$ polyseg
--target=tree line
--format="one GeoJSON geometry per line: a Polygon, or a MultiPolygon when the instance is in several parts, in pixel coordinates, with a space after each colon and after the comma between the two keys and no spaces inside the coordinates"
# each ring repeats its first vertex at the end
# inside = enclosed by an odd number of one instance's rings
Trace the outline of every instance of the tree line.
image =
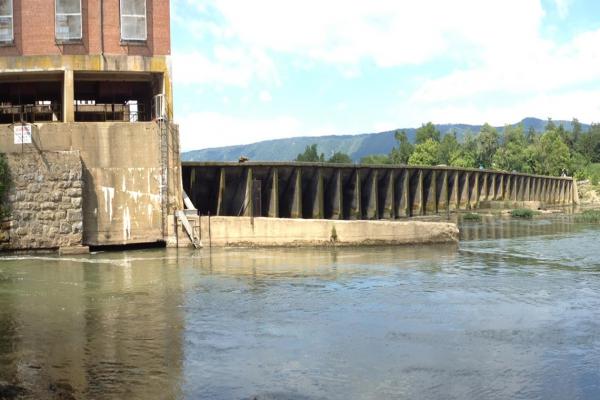
{"type": "MultiPolygon", "coordinates": [[[[557,125],[550,118],[543,131],[539,132],[531,128],[526,131],[523,125],[505,126],[501,131],[488,124],[483,125],[479,132],[467,132],[459,139],[454,131],[443,136],[433,123],[424,124],[416,130],[415,144],[411,143],[404,131],[395,131],[396,146],[387,154],[374,154],[362,158],[360,164],[420,165],[425,166],[442,165],[469,168],[477,168],[557,176],[563,173],[578,179],[589,178],[596,181],[600,180],[600,167],[595,163],[600,163],[600,124],[592,124],[589,130],[584,130],[577,119],[572,120],[571,129],[565,129],[563,125],[557,125]]],[[[351,163],[351,158],[345,153],[337,152],[327,160],[317,150],[317,144],[307,146],[304,153],[298,154],[296,161],[351,163]]]]}

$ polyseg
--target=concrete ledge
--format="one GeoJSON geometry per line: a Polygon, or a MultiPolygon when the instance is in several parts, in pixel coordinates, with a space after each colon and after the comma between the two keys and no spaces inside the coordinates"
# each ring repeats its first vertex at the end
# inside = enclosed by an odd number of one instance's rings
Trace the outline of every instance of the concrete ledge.
{"type": "Polygon", "coordinates": [[[74,246],[70,247],[61,247],[59,250],[59,255],[78,255],[89,254],[89,247],[87,246],[74,246]]]}
{"type": "Polygon", "coordinates": [[[201,239],[204,247],[285,247],[310,246],[359,246],[425,244],[442,243],[458,243],[459,231],[456,224],[443,222],[403,221],[346,221],[272,218],[228,217],[211,217],[209,226],[209,217],[201,217],[200,221],[201,239]]]}

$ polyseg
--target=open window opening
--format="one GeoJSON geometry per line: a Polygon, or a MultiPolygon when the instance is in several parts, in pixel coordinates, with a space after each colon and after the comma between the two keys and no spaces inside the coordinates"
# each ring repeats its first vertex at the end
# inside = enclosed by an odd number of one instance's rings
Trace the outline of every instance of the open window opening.
{"type": "Polygon", "coordinates": [[[21,122],[35,123],[36,122],[58,122],[62,121],[62,97],[63,85],[62,74],[49,74],[45,75],[16,75],[4,76],[0,82],[0,124],[9,124],[21,122]]]}
{"type": "Polygon", "coordinates": [[[153,96],[162,93],[162,80],[160,74],[115,74],[81,73],[75,75],[75,122],[84,122],[120,121],[125,122],[143,122],[152,120],[152,112],[153,96]]]}

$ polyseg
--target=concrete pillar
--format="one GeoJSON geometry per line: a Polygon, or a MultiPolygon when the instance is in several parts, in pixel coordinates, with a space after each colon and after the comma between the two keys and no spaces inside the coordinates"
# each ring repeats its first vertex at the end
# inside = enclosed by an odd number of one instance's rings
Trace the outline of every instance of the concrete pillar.
{"type": "Polygon", "coordinates": [[[504,176],[503,189],[503,193],[502,200],[505,201],[509,201],[511,197],[510,198],[511,191],[510,193],[511,183],[511,179],[512,179],[511,175],[507,174],[505,175],[504,176]]]}
{"type": "Polygon", "coordinates": [[[312,196],[311,219],[324,219],[324,190],[322,169],[318,167],[315,175],[311,183],[312,189],[312,196]]]}
{"type": "Polygon", "coordinates": [[[226,205],[224,199],[225,192],[226,186],[226,168],[220,168],[219,175],[219,182],[218,197],[216,211],[216,215],[219,216],[226,215],[226,211],[225,209],[226,205]]]}
{"type": "Polygon", "coordinates": [[[475,173],[472,173],[473,178],[471,179],[473,180],[470,199],[470,206],[473,210],[474,209],[479,207],[480,191],[480,185],[481,173],[477,172],[473,172],[475,173]]]}
{"type": "Polygon", "coordinates": [[[461,194],[462,196],[461,190],[462,186],[460,184],[460,174],[457,170],[453,174],[453,182],[451,191],[450,202],[449,206],[451,210],[456,210],[460,209],[461,194]]]}
{"type": "Polygon", "coordinates": [[[74,74],[73,70],[66,69],[64,72],[63,91],[63,122],[75,122],[74,91],[74,74]]]}
{"type": "Polygon", "coordinates": [[[505,174],[500,174],[499,179],[498,185],[498,189],[495,200],[505,200],[505,174]]]}
{"type": "Polygon", "coordinates": [[[278,168],[273,168],[271,173],[269,201],[268,213],[268,217],[273,218],[279,218],[279,172],[278,168]]]}
{"type": "Polygon", "coordinates": [[[372,169],[368,175],[365,190],[365,200],[363,204],[364,214],[364,219],[371,220],[378,219],[378,170],[372,169]]]}
{"type": "Polygon", "coordinates": [[[447,169],[443,171],[438,171],[438,174],[441,174],[440,184],[437,192],[438,192],[437,199],[438,197],[437,204],[437,213],[441,210],[448,211],[448,206],[450,195],[448,173],[447,169]]]}
{"type": "Polygon", "coordinates": [[[424,212],[428,214],[435,214],[438,212],[437,207],[437,171],[432,169],[429,173],[429,179],[426,179],[425,175],[427,174],[427,171],[423,171],[424,177],[424,188],[423,192],[425,197],[424,202],[424,212]]]}
{"type": "Polygon", "coordinates": [[[464,205],[464,209],[470,209],[470,203],[471,187],[470,180],[471,176],[470,172],[465,172],[463,173],[464,181],[460,197],[460,202],[463,207],[464,205]]]}
{"type": "Polygon", "coordinates": [[[292,179],[291,186],[292,192],[291,196],[290,215],[291,218],[302,218],[302,172],[301,168],[295,168],[292,179]]]}
{"type": "Polygon", "coordinates": [[[425,215],[424,193],[423,174],[423,169],[419,169],[414,172],[413,178],[416,174],[416,187],[414,191],[414,196],[411,196],[412,199],[411,216],[416,215],[425,215]]]}
{"type": "Polygon", "coordinates": [[[487,201],[491,201],[495,200],[496,194],[497,188],[496,190],[497,180],[496,182],[497,174],[495,173],[491,173],[493,174],[489,174],[489,185],[488,196],[487,201]]]}
{"type": "Polygon", "coordinates": [[[253,216],[254,207],[253,206],[253,172],[252,168],[246,168],[243,186],[242,188],[243,192],[241,198],[241,203],[242,204],[238,203],[240,207],[236,214],[237,216],[241,216],[248,217],[253,216]]]}
{"type": "Polygon", "coordinates": [[[333,187],[330,192],[332,197],[331,199],[332,203],[331,208],[331,217],[329,218],[336,220],[343,219],[343,204],[342,169],[336,169],[333,176],[332,181],[332,185],[333,187]]]}
{"type": "Polygon", "coordinates": [[[489,178],[491,178],[490,174],[486,173],[481,173],[481,183],[480,181],[481,186],[480,201],[482,198],[484,202],[489,200],[489,192],[490,194],[489,185],[489,178]]]}
{"type": "Polygon", "coordinates": [[[519,178],[519,177],[515,175],[513,175],[511,179],[511,198],[514,202],[518,201],[519,178]]]}
{"type": "Polygon", "coordinates": [[[395,198],[395,190],[394,186],[395,178],[395,171],[391,168],[387,173],[384,190],[382,191],[381,196],[382,213],[381,218],[386,219],[395,219],[395,198]]]}
{"type": "Polygon", "coordinates": [[[410,216],[411,212],[410,199],[410,169],[402,169],[398,174],[398,182],[396,186],[396,208],[395,217],[406,217],[410,216]]]}
{"type": "Polygon", "coordinates": [[[362,218],[361,207],[361,189],[360,170],[355,168],[352,185],[353,184],[352,192],[350,200],[349,209],[349,220],[359,220],[362,218]]]}
{"type": "Polygon", "coordinates": [[[577,205],[581,204],[580,203],[580,199],[579,198],[577,181],[573,178],[571,182],[572,190],[571,189],[572,197],[572,204],[577,205]]]}

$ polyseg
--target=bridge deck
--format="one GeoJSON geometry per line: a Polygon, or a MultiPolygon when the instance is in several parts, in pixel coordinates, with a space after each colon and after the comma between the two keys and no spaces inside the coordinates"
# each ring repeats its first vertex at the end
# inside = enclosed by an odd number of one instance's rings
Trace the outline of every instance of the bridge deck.
{"type": "Polygon", "coordinates": [[[475,209],[489,201],[537,201],[544,204],[565,205],[573,203],[573,180],[567,177],[554,177],[497,171],[448,167],[444,166],[426,167],[408,166],[273,162],[226,163],[222,162],[182,162],[183,186],[201,215],[250,216],[324,219],[393,219],[421,215],[430,215],[457,209],[475,209]]]}

